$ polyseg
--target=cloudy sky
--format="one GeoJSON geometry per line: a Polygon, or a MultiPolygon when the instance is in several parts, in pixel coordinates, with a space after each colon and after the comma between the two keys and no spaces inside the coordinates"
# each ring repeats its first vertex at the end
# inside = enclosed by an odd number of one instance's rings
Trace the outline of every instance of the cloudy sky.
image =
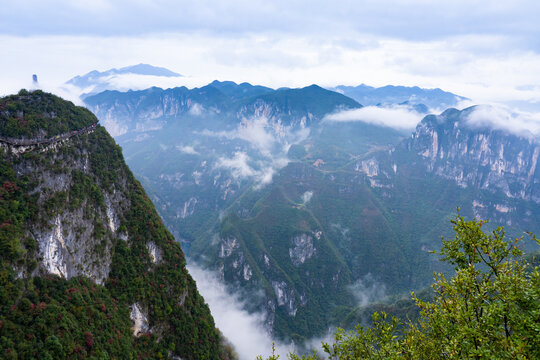
{"type": "Polygon", "coordinates": [[[51,0],[0,0],[0,41],[3,50],[0,59],[0,95],[30,86],[31,74],[37,73],[43,88],[53,89],[73,76],[87,72],[144,63],[165,67],[186,76],[173,85],[201,85],[214,79],[244,81],[275,87],[308,85],[314,83],[324,86],[365,84],[379,86],[387,84],[442,88],[470,98],[477,102],[502,102],[520,107],[537,106],[540,102],[540,2],[533,0],[494,1],[368,0],[364,1],[280,0],[212,0],[187,1],[181,0],[75,0],[71,1],[51,0]]]}

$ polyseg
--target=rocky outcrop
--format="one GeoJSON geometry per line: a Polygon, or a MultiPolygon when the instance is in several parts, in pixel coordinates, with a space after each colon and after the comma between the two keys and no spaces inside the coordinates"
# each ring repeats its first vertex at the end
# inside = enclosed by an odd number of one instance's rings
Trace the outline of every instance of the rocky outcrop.
{"type": "MultiPolygon", "coordinates": [[[[124,162],[121,149],[100,125],[95,126],[96,118],[87,110],[40,91],[29,93],[22,91],[17,95],[0,99],[0,138],[30,139],[40,137],[53,140],[46,143],[25,145],[1,141],[0,157],[2,193],[0,197],[3,212],[9,215],[8,222],[2,222],[2,228],[8,227],[14,236],[8,237],[10,247],[4,247],[6,237],[2,237],[2,250],[8,249],[9,253],[0,252],[0,273],[8,272],[1,284],[18,290],[8,302],[14,303],[27,296],[33,299],[42,296],[41,306],[51,311],[50,319],[68,319],[70,333],[73,328],[81,336],[82,329],[93,329],[85,332],[87,351],[96,349],[102,357],[118,357],[117,348],[108,346],[113,340],[123,338],[122,350],[128,358],[145,357],[156,358],[167,353],[184,359],[221,358],[223,347],[208,308],[187,271],[184,255],[179,245],[166,229],[149,199],[124,162]],[[143,343],[137,343],[129,330],[130,318],[134,337],[152,333],[143,343]],[[43,112],[51,109],[59,116],[52,118],[43,112]],[[74,136],[61,136],[67,131],[74,136]]],[[[22,334],[35,325],[21,322],[11,313],[0,311],[0,318],[10,317],[10,323],[22,334]]],[[[9,342],[18,347],[37,348],[34,338],[16,336],[9,342]]],[[[66,357],[78,356],[89,357],[91,353],[80,353],[74,340],[63,339],[71,343],[64,347],[66,357]]],[[[55,334],[61,337],[60,327],[39,325],[47,331],[46,337],[55,334]]]]}
{"type": "Polygon", "coordinates": [[[291,242],[293,247],[289,248],[289,256],[292,262],[295,266],[299,266],[309,259],[313,257],[316,253],[316,249],[313,242],[313,236],[306,234],[301,234],[293,238],[291,242]]]}
{"type": "Polygon", "coordinates": [[[289,316],[294,317],[296,314],[298,308],[297,307],[295,293],[293,290],[291,290],[285,281],[272,281],[271,283],[274,290],[277,301],[278,306],[285,308],[289,316]]]}
{"type": "Polygon", "coordinates": [[[453,108],[438,116],[428,116],[420,123],[415,132],[407,144],[408,149],[421,157],[428,171],[446,179],[450,179],[463,188],[470,187],[493,192],[500,191],[510,198],[530,200],[540,204],[540,168],[537,163],[540,152],[540,145],[535,137],[520,136],[504,131],[486,127],[482,128],[472,127],[467,120],[474,107],[459,112],[453,108]]]}
{"type": "Polygon", "coordinates": [[[134,336],[138,337],[147,333],[151,331],[148,322],[148,317],[142,309],[140,304],[134,303],[131,307],[130,320],[131,318],[133,324],[132,328],[134,336]]]}
{"type": "Polygon", "coordinates": [[[19,146],[5,145],[5,151],[17,160],[16,170],[20,176],[26,177],[36,184],[33,193],[38,195],[36,204],[40,209],[40,221],[32,223],[28,229],[28,235],[36,240],[41,258],[38,269],[46,273],[54,274],[68,279],[78,276],[86,276],[101,285],[106,280],[110,269],[114,239],[118,237],[117,230],[129,204],[125,182],[119,182],[111,186],[109,190],[98,191],[96,187],[101,187],[101,181],[95,177],[87,149],[76,146],[81,143],[79,138],[67,138],[60,142],[55,142],[45,147],[37,147],[29,149],[40,156],[23,157],[21,152],[16,151],[19,146]],[[51,167],[57,167],[56,171],[51,171],[51,167]],[[66,154],[68,148],[71,155],[66,154]]]}

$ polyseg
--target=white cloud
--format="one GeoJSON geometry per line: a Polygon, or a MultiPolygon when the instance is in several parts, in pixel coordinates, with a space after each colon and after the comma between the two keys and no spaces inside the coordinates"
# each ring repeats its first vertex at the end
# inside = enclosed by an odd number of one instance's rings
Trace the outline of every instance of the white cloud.
{"type": "Polygon", "coordinates": [[[216,163],[216,167],[229,169],[232,175],[236,179],[240,179],[249,177],[253,177],[260,174],[259,172],[253,169],[248,163],[250,159],[248,155],[244,152],[235,152],[234,156],[231,158],[220,157],[216,163]]]}
{"type": "Polygon", "coordinates": [[[391,107],[386,107],[368,106],[358,109],[344,111],[328,115],[325,117],[324,121],[335,122],[354,122],[358,121],[377,125],[390,127],[398,129],[414,129],[419,122],[420,122],[424,115],[418,113],[410,110],[405,106],[396,105],[391,107]]]}
{"type": "Polygon", "coordinates": [[[194,2],[185,0],[138,1],[116,0],[99,0],[95,2],[50,0],[45,2],[32,0],[14,2],[2,0],[3,20],[0,24],[0,33],[31,35],[40,34],[89,34],[107,36],[122,34],[133,34],[140,35],[156,33],[197,31],[213,34],[230,34],[237,37],[247,33],[280,32],[290,34],[325,34],[340,35],[361,32],[381,36],[422,40],[472,33],[490,34],[507,34],[515,38],[516,46],[534,46],[539,27],[536,14],[540,12],[540,6],[536,0],[496,1],[478,1],[456,0],[449,2],[438,2],[422,0],[364,0],[361,6],[351,0],[337,0],[331,3],[321,0],[302,1],[277,0],[270,2],[262,0],[203,0],[194,2]]]}
{"type": "Polygon", "coordinates": [[[153,86],[163,88],[170,88],[184,85],[186,80],[179,77],[169,77],[149,75],[133,74],[114,74],[100,79],[100,82],[109,83],[111,89],[115,89],[120,91],[137,90],[145,89],[153,86]]]}
{"type": "Polygon", "coordinates": [[[194,116],[200,116],[202,115],[204,111],[204,107],[201,105],[197,103],[193,103],[190,108],[188,113],[194,116]]]}
{"type": "Polygon", "coordinates": [[[272,182],[273,175],[274,175],[276,171],[277,170],[271,167],[267,167],[260,172],[256,180],[256,188],[259,188],[272,182]]]}
{"type": "Polygon", "coordinates": [[[256,117],[249,119],[243,119],[235,130],[215,132],[214,131],[204,130],[201,133],[202,135],[226,138],[230,140],[235,139],[239,139],[248,142],[251,146],[259,151],[263,156],[271,157],[272,152],[276,151],[276,145],[282,141],[283,141],[288,129],[286,129],[282,126],[276,126],[272,128],[265,117],[256,117]]]}
{"type": "MultiPolygon", "coordinates": [[[[265,328],[266,314],[262,312],[248,313],[245,309],[246,298],[243,298],[236,293],[228,292],[225,286],[214,273],[202,269],[194,264],[190,264],[188,267],[189,272],[196,281],[198,290],[209,306],[216,325],[234,346],[241,360],[253,360],[258,355],[264,355],[270,352],[272,345],[272,340],[265,328]]],[[[291,349],[291,345],[277,344],[276,347],[280,353],[282,358],[285,358],[285,354],[291,349]]]]}
{"type": "MultiPolygon", "coordinates": [[[[107,130],[111,136],[115,137],[120,136],[128,132],[128,126],[124,124],[123,126],[120,122],[118,122],[114,119],[110,118],[108,119],[102,119],[101,123],[107,130]]],[[[137,137],[134,141],[138,141],[137,137]]]]}
{"type": "MultiPolygon", "coordinates": [[[[205,85],[215,79],[241,82],[246,81],[276,88],[281,86],[298,87],[315,83],[326,87],[364,83],[374,86],[391,84],[431,88],[438,87],[472,99],[476,103],[519,101],[540,105],[540,73],[538,69],[540,53],[526,49],[507,50],[513,43],[512,39],[502,35],[486,35],[464,34],[424,41],[399,39],[352,31],[344,35],[313,34],[309,35],[264,32],[236,35],[227,34],[217,35],[200,32],[186,33],[167,33],[137,37],[61,36],[33,36],[29,37],[0,35],[0,41],[12,56],[0,56],[0,68],[6,70],[1,74],[0,93],[13,93],[24,87],[31,88],[31,74],[37,73],[43,90],[56,91],[68,79],[94,69],[105,70],[140,63],[156,64],[189,76],[156,80],[155,85],[162,87],[185,85],[189,87],[205,85]],[[35,61],[36,54],[40,54],[40,62],[35,61]],[[354,39],[364,39],[360,44],[354,39]]],[[[147,78],[140,77],[120,79],[119,85],[131,88],[145,87],[147,78]]]]}
{"type": "Polygon", "coordinates": [[[505,106],[499,105],[481,105],[474,108],[467,118],[467,125],[474,127],[488,127],[499,130],[503,130],[520,136],[531,137],[537,140],[540,134],[540,113],[535,113],[513,110],[505,106]]]}
{"type": "Polygon", "coordinates": [[[267,131],[269,125],[267,119],[263,117],[255,118],[250,120],[244,119],[237,128],[235,137],[250,142],[252,146],[256,147],[264,155],[269,155],[276,143],[279,139],[271,133],[271,130],[267,131]]]}
{"type": "Polygon", "coordinates": [[[247,179],[252,179],[256,188],[269,184],[277,170],[287,165],[288,161],[286,158],[278,157],[274,159],[266,160],[253,161],[246,152],[237,151],[232,158],[220,157],[217,161],[215,165],[216,168],[223,168],[229,170],[234,178],[239,181],[247,179]]]}
{"type": "Polygon", "coordinates": [[[375,280],[371,273],[369,273],[358,280],[354,284],[349,287],[349,289],[355,297],[358,302],[358,306],[365,306],[371,303],[382,301],[386,296],[386,286],[383,284],[375,280]]]}
{"type": "Polygon", "coordinates": [[[308,128],[294,130],[289,127],[285,127],[279,122],[269,123],[268,119],[264,117],[255,117],[248,119],[243,119],[235,130],[215,132],[205,129],[199,134],[207,136],[225,138],[230,140],[235,139],[239,139],[248,142],[252,148],[256,149],[264,156],[271,158],[275,158],[277,153],[283,155],[288,151],[291,144],[297,143],[307,138],[310,132],[308,128]]]}
{"type": "Polygon", "coordinates": [[[190,145],[183,146],[180,145],[176,146],[176,149],[183,153],[193,155],[198,155],[199,153],[195,150],[193,146],[188,146],[190,145]]]}
{"type": "Polygon", "coordinates": [[[224,131],[214,132],[206,129],[199,133],[206,136],[217,137],[233,140],[242,140],[248,142],[255,152],[247,151],[236,151],[232,158],[224,157],[220,157],[214,165],[218,168],[225,168],[229,170],[234,178],[238,180],[249,178],[253,179],[257,188],[271,183],[274,174],[280,169],[286,166],[289,161],[286,156],[288,150],[290,145],[304,140],[309,134],[310,130],[305,128],[294,131],[289,127],[285,127],[279,122],[271,123],[264,117],[254,117],[256,118],[243,119],[236,129],[228,131],[224,131]],[[250,155],[258,159],[253,161],[250,155]]]}
{"type": "Polygon", "coordinates": [[[73,0],[68,3],[64,4],[76,10],[81,11],[84,13],[90,12],[98,14],[107,11],[113,10],[113,7],[110,1],[106,0],[96,0],[92,1],[80,0],[73,0]]]}

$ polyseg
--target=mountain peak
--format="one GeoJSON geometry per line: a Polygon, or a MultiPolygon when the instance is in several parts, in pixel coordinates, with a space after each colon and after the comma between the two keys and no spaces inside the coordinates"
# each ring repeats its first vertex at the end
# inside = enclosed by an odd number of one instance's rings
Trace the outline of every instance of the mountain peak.
{"type": "Polygon", "coordinates": [[[79,86],[83,85],[93,80],[94,81],[100,78],[121,74],[127,74],[151,76],[172,77],[181,77],[182,75],[162,67],[158,67],[147,64],[140,63],[140,64],[123,67],[118,69],[114,68],[101,72],[97,70],[93,70],[84,75],[76,76],[66,82],[68,84],[79,86]]]}
{"type": "Polygon", "coordinates": [[[185,258],[180,246],[166,229],[150,200],[125,163],[121,149],[88,110],[41,91],[28,92],[23,89],[19,94],[0,99],[0,185],[0,208],[2,215],[0,242],[0,289],[2,304],[0,314],[4,327],[0,327],[3,343],[1,353],[30,357],[49,358],[97,357],[104,358],[157,358],[168,353],[170,358],[197,359],[227,358],[210,312],[187,271],[185,258]],[[24,142],[12,141],[8,136],[28,137],[48,135],[44,142],[31,138],[24,142]],[[56,347],[42,346],[44,338],[56,347]],[[62,336],[67,328],[70,336],[62,336]]]}
{"type": "Polygon", "coordinates": [[[168,86],[171,82],[175,83],[176,79],[181,78],[182,75],[165,68],[141,63],[142,64],[133,65],[120,68],[113,68],[102,72],[93,70],[83,75],[76,76],[67,81],[66,84],[72,87],[69,91],[78,90],[84,96],[98,93],[107,90],[120,90],[139,89],[148,87],[157,83],[163,83],[168,86]]]}
{"type": "Polygon", "coordinates": [[[163,67],[158,67],[147,64],[140,63],[140,64],[124,67],[117,70],[112,69],[108,71],[115,71],[120,74],[127,73],[133,74],[154,76],[175,77],[181,77],[182,75],[178,73],[172,71],[163,67]]]}
{"type": "Polygon", "coordinates": [[[18,94],[5,97],[0,99],[0,136],[11,138],[24,139],[37,138],[47,138],[70,132],[79,130],[95,124],[97,120],[93,114],[85,108],[77,107],[72,103],[64,100],[52,94],[44,92],[40,90],[31,91],[21,90],[18,94]]]}

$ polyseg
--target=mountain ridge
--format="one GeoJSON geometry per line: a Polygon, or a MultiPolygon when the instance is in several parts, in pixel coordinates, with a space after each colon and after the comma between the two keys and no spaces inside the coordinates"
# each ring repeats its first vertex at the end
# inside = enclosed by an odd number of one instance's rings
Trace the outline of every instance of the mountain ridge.
{"type": "MultiPolygon", "coordinates": [[[[7,357],[130,357],[155,358],[161,356],[179,356],[185,359],[228,358],[220,333],[215,327],[208,308],[187,271],[184,255],[179,245],[164,227],[151,202],[124,162],[121,149],[99,124],[89,130],[61,140],[29,148],[2,143],[0,151],[1,182],[0,199],[2,222],[0,229],[0,297],[1,301],[0,312],[0,354],[7,357]]],[[[62,128],[77,128],[81,120],[76,114],[81,111],[90,125],[98,120],[86,110],[41,91],[22,92],[18,95],[0,99],[0,104],[7,109],[0,113],[0,133],[4,135],[14,127],[1,125],[18,121],[23,129],[21,136],[28,132],[52,135],[62,128]],[[31,120],[36,114],[50,114],[52,110],[57,116],[31,120]]]]}
{"type": "Polygon", "coordinates": [[[183,76],[168,69],[141,63],[136,65],[127,66],[119,69],[115,68],[103,71],[94,70],[82,75],[78,75],[66,81],[63,86],[63,89],[71,93],[75,92],[82,100],[87,96],[107,90],[116,89],[127,90],[133,88],[147,87],[159,81],[162,83],[169,83],[173,80],[182,78],[183,76]],[[147,86],[142,84],[148,84],[147,86]]]}
{"type": "Polygon", "coordinates": [[[326,90],[316,85],[312,85],[301,89],[290,89],[274,90],[244,83],[239,85],[232,82],[222,83],[212,83],[202,87],[190,89],[182,87],[168,89],[152,88],[144,90],[126,92],[110,91],[86,97],[85,104],[107,125],[114,129],[119,119],[126,126],[114,135],[120,135],[130,131],[161,128],[166,125],[170,118],[189,115],[213,117],[220,116],[236,121],[251,117],[263,116],[276,126],[285,126],[304,127],[314,121],[319,121],[328,112],[344,109],[362,107],[356,101],[337,93],[326,90]],[[238,90],[230,90],[231,87],[238,90]],[[114,113],[115,117],[110,116],[114,113]]]}
{"type": "Polygon", "coordinates": [[[356,86],[349,86],[339,85],[328,89],[339,92],[352,98],[367,106],[374,106],[405,103],[413,105],[423,105],[433,109],[445,109],[449,107],[458,105],[459,102],[470,99],[437,88],[433,89],[427,89],[416,86],[411,87],[403,86],[388,85],[381,87],[374,87],[363,84],[356,86]]]}
{"type": "MultiPolygon", "coordinates": [[[[422,288],[430,282],[432,271],[448,272],[429,251],[438,249],[440,235],[448,235],[448,220],[454,217],[458,206],[465,216],[491,218],[494,224],[504,224],[508,232],[519,236],[523,230],[535,230],[540,211],[536,202],[514,195],[537,185],[520,181],[530,168],[533,153],[515,132],[472,126],[468,117],[475,108],[461,111],[453,109],[425,117],[411,134],[363,121],[361,111],[350,121],[320,121],[343,106],[360,110],[358,102],[329,101],[318,86],[299,89],[279,89],[247,99],[244,112],[212,111],[189,112],[190,108],[164,116],[157,107],[147,107],[146,113],[153,111],[164,124],[149,131],[131,124],[131,130],[118,137],[136,174],[142,179],[165,222],[193,259],[197,259],[202,266],[214,270],[227,285],[257,295],[249,296],[248,310],[265,310],[266,324],[278,338],[294,339],[298,343],[326,331],[327,326],[341,324],[358,301],[375,301],[385,296],[422,288]],[[486,187],[462,183],[478,164],[477,156],[488,164],[481,172],[482,179],[499,179],[486,187]],[[487,142],[482,146],[469,146],[466,152],[459,143],[475,142],[481,135],[487,142]],[[324,105],[318,112],[313,105],[317,99],[324,105]],[[518,172],[519,153],[522,149],[523,164],[518,172]],[[501,160],[498,148],[504,143],[505,151],[501,160]],[[318,267],[325,264],[328,271],[320,274],[318,267]],[[502,189],[510,189],[511,198],[502,189]],[[460,120],[456,129],[453,120],[460,120]],[[309,121],[309,114],[317,114],[309,121]]],[[[112,119],[125,113],[110,106],[104,113],[112,119]]],[[[145,124],[145,118],[139,117],[132,124],[145,124]]],[[[245,94],[240,88],[231,93],[245,94]]]]}

